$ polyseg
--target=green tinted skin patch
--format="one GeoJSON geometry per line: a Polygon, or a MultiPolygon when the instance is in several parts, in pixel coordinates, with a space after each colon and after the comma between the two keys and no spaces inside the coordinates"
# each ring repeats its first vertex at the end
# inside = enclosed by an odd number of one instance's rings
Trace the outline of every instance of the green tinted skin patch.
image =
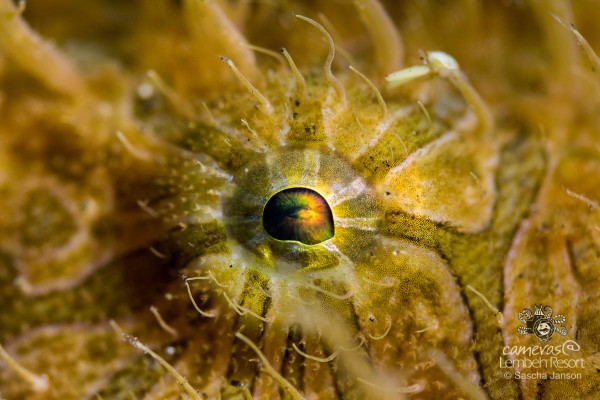
{"type": "Polygon", "coordinates": [[[331,210],[326,200],[320,194],[313,190],[305,188],[290,188],[279,192],[272,196],[266,204],[263,213],[263,225],[268,234],[276,239],[286,241],[297,241],[309,245],[316,245],[334,237],[334,222],[331,210]]]}

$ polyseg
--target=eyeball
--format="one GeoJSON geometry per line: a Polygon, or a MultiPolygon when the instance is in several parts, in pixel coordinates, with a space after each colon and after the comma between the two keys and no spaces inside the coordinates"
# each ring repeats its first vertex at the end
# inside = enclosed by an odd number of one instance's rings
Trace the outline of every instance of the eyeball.
{"type": "Polygon", "coordinates": [[[262,218],[263,227],[269,235],[276,239],[286,241],[296,241],[308,245],[318,244],[333,238],[335,232],[333,215],[327,201],[316,191],[306,188],[287,188],[273,195],[265,205],[262,218]]]}

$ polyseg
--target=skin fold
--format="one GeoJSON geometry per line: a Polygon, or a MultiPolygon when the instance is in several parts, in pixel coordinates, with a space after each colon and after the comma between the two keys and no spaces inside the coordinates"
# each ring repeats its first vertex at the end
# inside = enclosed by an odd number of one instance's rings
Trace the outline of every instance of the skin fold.
{"type": "Polygon", "coordinates": [[[600,4],[597,0],[565,1],[284,1],[157,0],[153,1],[65,0],[16,2],[0,0],[0,209],[0,399],[580,399],[595,399],[600,387],[599,259],[600,255],[600,61],[593,50],[600,48],[600,4]],[[552,353],[528,358],[555,359],[552,365],[506,367],[506,363],[524,358],[517,349],[547,346],[552,353]]]}

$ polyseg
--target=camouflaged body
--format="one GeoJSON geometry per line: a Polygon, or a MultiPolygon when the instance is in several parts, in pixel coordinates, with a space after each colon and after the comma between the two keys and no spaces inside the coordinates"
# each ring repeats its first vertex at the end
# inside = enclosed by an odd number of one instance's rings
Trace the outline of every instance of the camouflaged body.
{"type": "Polygon", "coordinates": [[[383,2],[385,17],[403,34],[405,66],[420,64],[419,50],[443,50],[454,56],[493,112],[494,129],[483,131],[468,101],[443,76],[419,80],[390,91],[383,78],[402,50],[383,50],[373,21],[375,2],[186,2],[33,1],[21,16],[9,0],[1,0],[0,12],[0,256],[0,343],[27,371],[47,377],[48,389],[39,392],[5,363],[0,361],[0,398],[11,399],[153,399],[194,397],[158,361],[124,342],[108,323],[111,319],[152,349],[184,377],[199,398],[421,399],[442,398],[542,399],[594,398],[598,390],[600,223],[600,112],[599,81],[573,35],[547,13],[574,23],[593,48],[600,48],[598,1],[566,2],[383,2]],[[499,365],[505,347],[536,345],[536,336],[518,334],[520,311],[542,302],[566,317],[566,336],[553,335],[550,344],[576,339],[584,366],[568,370],[582,374],[581,380],[507,379],[499,365]],[[276,192],[303,186],[318,192],[330,205],[336,232],[331,239],[314,245],[278,240],[265,233],[261,220],[264,205],[276,192]],[[292,11],[321,21],[337,44],[333,72],[344,92],[322,70],[330,49],[317,28],[293,16],[292,11]],[[250,90],[218,56],[229,57],[253,86],[250,90]],[[57,44],[41,48],[19,35],[49,38],[57,44]],[[302,80],[278,50],[285,46],[296,63],[302,80]],[[254,52],[240,42],[246,41],[277,53],[254,52]],[[370,78],[369,82],[348,68],[349,63],[370,78]],[[384,108],[370,82],[382,93],[384,108]]]}

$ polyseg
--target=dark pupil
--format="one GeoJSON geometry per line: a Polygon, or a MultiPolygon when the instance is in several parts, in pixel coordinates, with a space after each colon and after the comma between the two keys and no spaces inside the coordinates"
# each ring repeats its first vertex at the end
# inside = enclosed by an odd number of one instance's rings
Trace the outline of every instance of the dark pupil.
{"type": "Polygon", "coordinates": [[[263,209],[263,225],[268,234],[276,239],[286,241],[297,241],[309,245],[317,244],[330,239],[334,236],[334,224],[332,212],[327,202],[320,194],[313,190],[305,188],[289,188],[277,193],[270,198],[263,209]]]}

